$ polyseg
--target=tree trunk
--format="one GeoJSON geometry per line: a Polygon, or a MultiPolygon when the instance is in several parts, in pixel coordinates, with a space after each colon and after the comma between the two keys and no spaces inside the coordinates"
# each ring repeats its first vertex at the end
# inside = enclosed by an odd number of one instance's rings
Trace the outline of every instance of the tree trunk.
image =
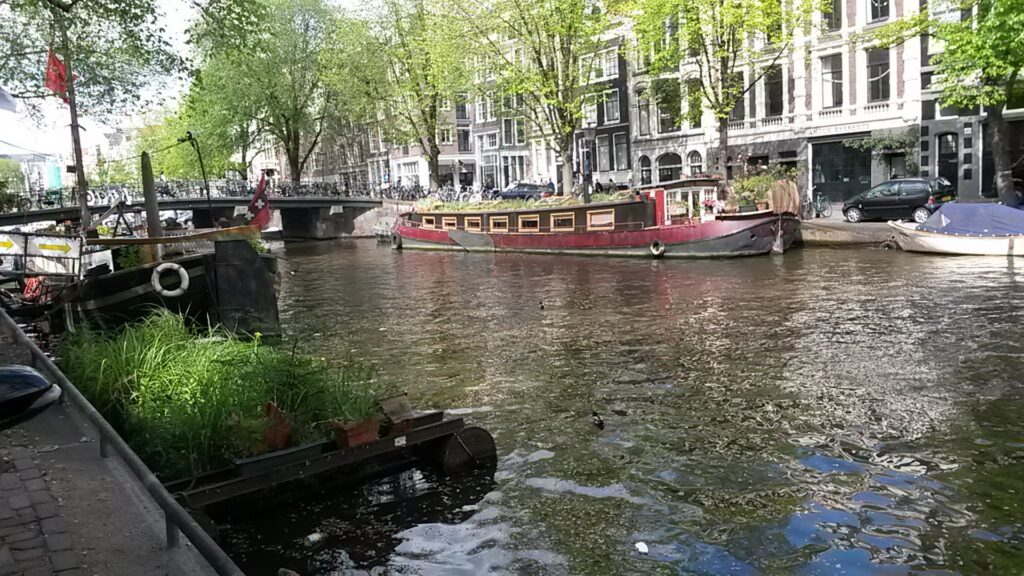
{"type": "Polygon", "coordinates": [[[1012,173],[1012,167],[1008,145],[1008,126],[1003,115],[1002,105],[987,107],[988,128],[991,132],[991,149],[993,154],[995,183],[1000,202],[1009,206],[1017,206],[1020,202],[1015,191],[1012,173]]]}
{"type": "Polygon", "coordinates": [[[573,197],[573,173],[574,141],[573,134],[571,132],[568,136],[563,138],[557,143],[558,149],[557,151],[562,159],[562,179],[561,188],[563,196],[568,197],[573,197]]]}
{"type": "Polygon", "coordinates": [[[717,170],[721,176],[723,187],[725,184],[728,171],[728,127],[729,121],[728,117],[718,119],[719,139],[717,166],[717,170]]]}
{"type": "Polygon", "coordinates": [[[66,29],[62,27],[64,50],[65,66],[67,78],[67,94],[71,120],[71,131],[78,197],[80,212],[80,222],[81,230],[86,231],[91,225],[91,215],[88,203],[88,194],[87,183],[84,168],[82,149],[79,129],[77,105],[74,87],[74,77],[71,58],[66,29]]]}
{"type": "Polygon", "coordinates": [[[434,138],[427,138],[425,149],[427,152],[426,157],[428,165],[428,174],[429,190],[436,191],[439,187],[439,162],[440,150],[434,138]]]}
{"type": "Polygon", "coordinates": [[[289,132],[286,144],[286,153],[291,175],[291,182],[298,184],[301,180],[300,140],[298,132],[289,132]]]}

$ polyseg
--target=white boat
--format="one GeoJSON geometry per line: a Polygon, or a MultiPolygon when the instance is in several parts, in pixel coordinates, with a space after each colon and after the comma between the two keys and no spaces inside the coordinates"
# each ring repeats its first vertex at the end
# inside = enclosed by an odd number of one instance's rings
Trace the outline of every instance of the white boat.
{"type": "Polygon", "coordinates": [[[922,224],[906,222],[888,222],[893,229],[895,242],[905,251],[958,255],[1024,256],[1024,211],[998,204],[945,204],[922,224]]]}

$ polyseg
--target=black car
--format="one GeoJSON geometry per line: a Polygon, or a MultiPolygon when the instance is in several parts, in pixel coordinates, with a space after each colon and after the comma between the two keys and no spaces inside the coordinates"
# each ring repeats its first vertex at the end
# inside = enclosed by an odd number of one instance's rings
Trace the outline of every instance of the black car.
{"type": "Polygon", "coordinates": [[[846,201],[843,206],[843,212],[847,220],[852,223],[873,219],[910,219],[921,224],[943,203],[955,200],[956,192],[945,178],[911,178],[886,181],[846,201]]]}
{"type": "Polygon", "coordinates": [[[552,195],[552,190],[548,187],[543,185],[524,183],[515,183],[502,190],[499,194],[502,200],[516,199],[535,200],[552,195]]]}

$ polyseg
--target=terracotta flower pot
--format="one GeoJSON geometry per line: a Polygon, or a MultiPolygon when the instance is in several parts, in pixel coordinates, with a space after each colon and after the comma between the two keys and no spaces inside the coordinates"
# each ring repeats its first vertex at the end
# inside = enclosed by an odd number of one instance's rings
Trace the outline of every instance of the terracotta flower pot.
{"type": "Polygon", "coordinates": [[[766,202],[757,202],[756,205],[758,210],[762,211],[768,209],[768,203],[766,202]]]}
{"type": "Polygon", "coordinates": [[[351,448],[367,444],[378,439],[380,423],[377,418],[370,418],[368,419],[354,423],[346,423],[336,420],[331,421],[330,424],[333,429],[335,438],[336,445],[340,448],[351,448]]]}

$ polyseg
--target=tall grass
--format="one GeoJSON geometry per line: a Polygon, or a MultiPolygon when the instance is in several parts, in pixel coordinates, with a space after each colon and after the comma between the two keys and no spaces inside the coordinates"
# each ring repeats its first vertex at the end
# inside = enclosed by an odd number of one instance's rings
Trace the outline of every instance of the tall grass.
{"type": "Polygon", "coordinates": [[[244,342],[216,328],[197,333],[189,328],[182,317],[162,309],[138,324],[127,326],[115,333],[77,332],[60,345],[61,368],[143,459],[160,477],[171,479],[207,471],[226,464],[230,459],[260,453],[267,422],[263,407],[272,400],[284,412],[292,426],[293,440],[300,442],[327,437],[325,421],[335,418],[356,422],[376,412],[376,391],[373,368],[351,360],[332,367],[325,360],[297,354],[295,350],[268,346],[257,340],[244,342]]]}

